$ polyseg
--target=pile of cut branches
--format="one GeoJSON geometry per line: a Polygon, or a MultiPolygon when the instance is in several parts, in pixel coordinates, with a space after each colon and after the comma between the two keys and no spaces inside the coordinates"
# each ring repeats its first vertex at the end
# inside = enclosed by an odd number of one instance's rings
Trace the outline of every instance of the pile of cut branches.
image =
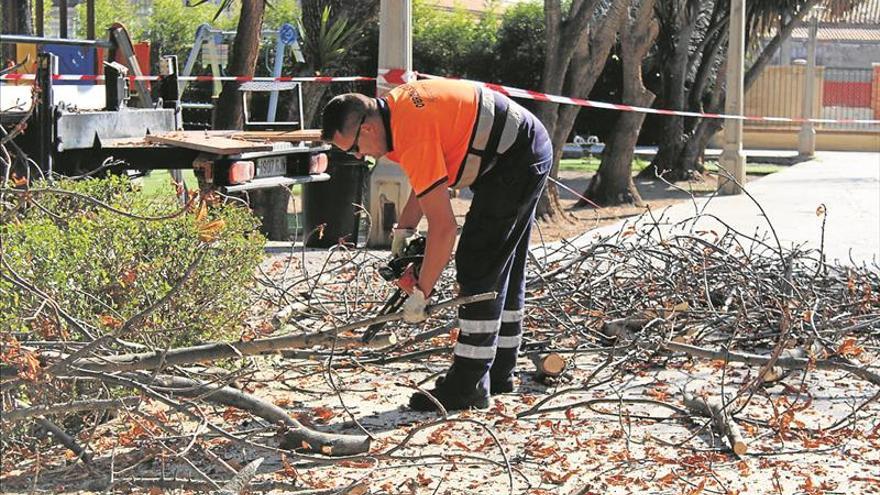
{"type": "MultiPolygon", "coordinates": [[[[48,297],[40,281],[24,277],[3,260],[3,277],[15,297],[44,297],[39,317],[77,330],[75,339],[39,339],[36,332],[4,335],[0,355],[4,472],[40,473],[61,474],[82,461],[93,471],[90,488],[112,490],[136,486],[236,492],[278,489],[306,493],[366,493],[366,475],[322,491],[302,482],[297,471],[330,465],[360,468],[404,469],[415,461],[409,455],[398,455],[416,433],[445,424],[470,422],[487,431],[500,457],[463,456],[506,472],[511,494],[522,475],[487,423],[470,417],[447,417],[419,424],[397,443],[375,442],[378,433],[360,424],[339,380],[341,371],[371,368],[400,383],[401,364],[442,371],[455,340],[453,307],[466,301],[453,299],[453,275],[447,270],[436,295],[441,316],[420,327],[389,324],[369,346],[359,341],[363,329],[380,321],[396,322],[398,315],[373,318],[392,289],[375,273],[385,254],[340,245],[326,252],[292,251],[265,263],[254,277],[253,310],[242,326],[241,339],[180,347],[137,345],[119,338],[174,301],[186,281],[211,252],[204,248],[158,300],[120,323],[119,332],[91,333],[69,310],[48,297]],[[268,400],[257,391],[271,383],[286,383],[290,373],[300,377],[323,375],[331,391],[315,392],[289,385],[286,400],[268,400]],[[342,412],[296,410],[298,398],[315,394],[334,397],[342,412]],[[231,446],[250,453],[251,463],[232,462],[222,453],[231,446]],[[338,414],[349,422],[333,428],[319,426],[322,418],[338,414]],[[151,466],[155,476],[144,475],[144,466],[151,466]]],[[[753,416],[753,401],[766,399],[768,386],[817,373],[843,373],[880,390],[876,351],[880,342],[880,276],[876,267],[826,264],[821,251],[784,248],[773,236],[750,236],[701,215],[675,226],[663,226],[663,219],[646,216],[609,236],[587,238],[534,249],[531,258],[520,378],[524,387],[533,380],[527,368],[552,354],[566,365],[540,397],[515,414],[518,419],[583,408],[629,418],[626,407],[641,404],[672,411],[671,417],[644,416],[646,421],[678,421],[690,423],[695,433],[677,447],[694,448],[709,435],[711,448],[743,457],[752,451],[749,438],[815,434],[855,427],[878,396],[876,392],[833,424],[812,428],[792,424],[793,413],[810,405],[789,403],[769,418],[753,416]],[[722,375],[689,380],[677,391],[643,389],[652,399],[627,394],[626,381],[648,370],[670,368],[687,371],[696,362],[707,362],[722,375]],[[743,425],[758,432],[742,434],[743,425]]],[[[20,192],[4,185],[5,206],[15,205],[20,192]]]]}

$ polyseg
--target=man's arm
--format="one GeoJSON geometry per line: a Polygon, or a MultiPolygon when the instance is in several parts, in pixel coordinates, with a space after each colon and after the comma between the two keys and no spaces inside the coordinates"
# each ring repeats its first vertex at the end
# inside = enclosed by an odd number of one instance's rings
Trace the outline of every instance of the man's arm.
{"type": "MultiPolygon", "coordinates": [[[[417,203],[420,213],[424,212],[429,224],[425,257],[419,275],[418,286],[426,297],[430,295],[436,283],[450,259],[457,232],[457,226],[447,188],[438,185],[418,199],[417,203]]],[[[404,210],[405,214],[410,202],[404,210]]],[[[410,200],[417,196],[411,195],[410,200]]],[[[407,218],[402,214],[401,219],[407,218]]]]}
{"type": "Polygon", "coordinates": [[[397,228],[409,228],[416,229],[423,215],[418,199],[414,191],[411,191],[411,193],[399,216],[397,223],[397,228]]]}

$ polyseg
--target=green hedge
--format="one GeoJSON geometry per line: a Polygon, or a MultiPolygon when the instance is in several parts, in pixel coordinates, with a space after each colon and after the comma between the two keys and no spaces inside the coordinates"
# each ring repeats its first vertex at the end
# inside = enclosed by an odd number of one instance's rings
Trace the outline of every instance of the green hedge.
{"type": "MultiPolygon", "coordinates": [[[[140,325],[119,338],[160,347],[186,345],[201,341],[239,337],[242,318],[249,306],[252,275],[263,254],[264,239],[258,232],[259,221],[245,208],[229,204],[207,208],[207,216],[200,218],[192,211],[172,218],[152,221],[129,217],[77,197],[38,191],[49,186],[35,183],[28,204],[22,197],[6,196],[18,203],[15,214],[6,209],[0,229],[3,256],[17,274],[42,291],[68,313],[103,333],[119,329],[123,322],[147,308],[167,294],[202,250],[207,250],[195,271],[178,293],[140,325]],[[208,244],[199,239],[206,223],[222,219],[224,226],[208,244]]],[[[44,299],[4,278],[0,278],[0,329],[36,339],[83,339],[69,325],[60,323],[44,299]]],[[[107,179],[57,182],[51,187],[78,193],[140,217],[168,216],[180,208],[172,196],[150,196],[138,193],[126,178],[112,177],[107,179]]]]}

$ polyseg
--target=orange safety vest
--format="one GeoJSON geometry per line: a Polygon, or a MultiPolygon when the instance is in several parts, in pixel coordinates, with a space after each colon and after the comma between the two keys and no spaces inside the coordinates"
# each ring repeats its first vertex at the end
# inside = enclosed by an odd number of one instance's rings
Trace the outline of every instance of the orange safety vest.
{"type": "Polygon", "coordinates": [[[392,149],[386,156],[402,166],[416,194],[420,196],[445,183],[448,187],[461,188],[469,186],[481,175],[494,166],[494,157],[510,148],[516,138],[519,125],[523,119],[524,110],[518,104],[495,92],[464,81],[446,80],[424,80],[398,86],[383,97],[390,113],[389,129],[392,149]],[[495,99],[505,99],[502,105],[495,99]]]}

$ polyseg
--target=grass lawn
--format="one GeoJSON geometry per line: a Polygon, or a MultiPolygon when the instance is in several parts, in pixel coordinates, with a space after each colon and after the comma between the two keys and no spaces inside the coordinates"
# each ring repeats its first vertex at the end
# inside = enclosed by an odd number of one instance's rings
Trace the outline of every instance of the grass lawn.
{"type": "MultiPolygon", "coordinates": [[[[152,196],[166,194],[175,194],[175,189],[172,185],[170,172],[167,170],[154,170],[148,175],[140,179],[143,193],[152,196]]],[[[192,189],[197,187],[197,182],[192,170],[183,170],[183,177],[188,188],[192,189]]]]}
{"type": "MultiPolygon", "coordinates": [[[[562,159],[560,165],[560,170],[565,171],[587,172],[594,173],[598,170],[600,163],[600,158],[593,157],[578,159],[562,159]]],[[[785,168],[784,166],[764,163],[746,163],[746,173],[750,175],[768,175],[779,171],[785,168]]],[[[633,160],[632,170],[634,174],[641,171],[649,165],[650,161],[637,158],[633,160]]],[[[718,162],[714,161],[706,161],[704,165],[708,170],[713,172],[718,170],[718,162]]]]}
{"type": "MultiPolygon", "coordinates": [[[[142,188],[142,192],[147,195],[174,194],[175,190],[172,186],[170,172],[166,170],[156,170],[141,179],[142,188]]],[[[197,181],[192,170],[184,170],[182,175],[187,186],[190,190],[197,188],[197,181]]],[[[302,185],[294,185],[292,189],[293,195],[297,196],[301,195],[302,185]]]]}

